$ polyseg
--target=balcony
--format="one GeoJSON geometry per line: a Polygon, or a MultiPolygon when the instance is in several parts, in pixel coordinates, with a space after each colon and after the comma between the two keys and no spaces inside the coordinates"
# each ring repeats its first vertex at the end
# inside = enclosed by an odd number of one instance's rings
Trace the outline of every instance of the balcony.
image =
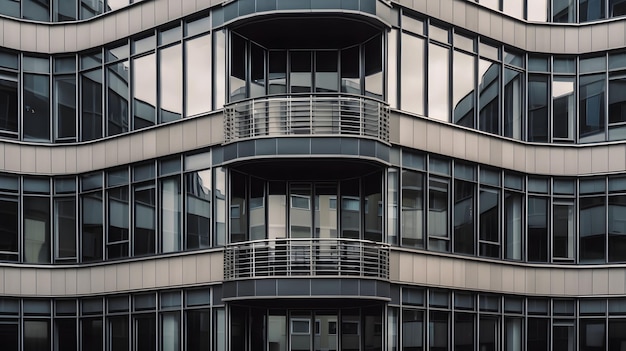
{"type": "Polygon", "coordinates": [[[231,280],[246,279],[264,277],[303,277],[307,276],[324,277],[349,277],[360,278],[389,279],[389,246],[383,243],[362,240],[309,238],[305,239],[287,239],[283,238],[236,243],[227,245],[224,254],[224,280],[231,280]]]}
{"type": "Polygon", "coordinates": [[[314,94],[307,95],[269,96],[238,101],[225,106],[225,143],[260,137],[291,136],[334,136],[341,135],[371,138],[389,144],[389,108],[385,103],[378,100],[356,95],[338,94],[314,94]]]}

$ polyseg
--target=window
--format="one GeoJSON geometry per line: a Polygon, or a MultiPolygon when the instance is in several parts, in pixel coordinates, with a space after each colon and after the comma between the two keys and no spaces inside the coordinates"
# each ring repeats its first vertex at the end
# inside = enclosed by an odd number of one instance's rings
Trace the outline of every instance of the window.
{"type": "Polygon", "coordinates": [[[574,228],[575,224],[574,217],[574,205],[572,201],[556,201],[553,205],[553,227],[552,231],[553,235],[553,257],[556,259],[574,260],[574,249],[575,233],[574,228]]]}
{"type": "Polygon", "coordinates": [[[548,76],[531,74],[533,75],[529,75],[528,90],[528,140],[538,142],[549,142],[548,125],[548,76]]]}
{"type": "Polygon", "coordinates": [[[0,100],[1,104],[0,113],[0,132],[18,133],[18,91],[17,75],[12,73],[0,71],[0,100]]]}
{"type": "Polygon", "coordinates": [[[458,253],[471,254],[475,254],[475,246],[474,242],[475,238],[474,222],[475,200],[475,183],[459,180],[455,180],[454,184],[455,188],[454,197],[455,195],[454,214],[454,252],[458,253]]]}
{"type": "Polygon", "coordinates": [[[553,131],[552,131],[554,139],[561,139],[573,141],[575,136],[574,126],[575,120],[575,92],[574,88],[575,82],[575,78],[563,77],[554,77],[552,84],[552,91],[553,131]]]}
{"type": "Polygon", "coordinates": [[[449,102],[449,71],[450,49],[438,45],[434,43],[430,43],[428,47],[429,48],[428,57],[428,117],[438,120],[446,122],[450,121],[449,102]]]}
{"type": "Polygon", "coordinates": [[[132,65],[131,70],[132,74],[133,96],[133,130],[145,128],[156,124],[156,93],[157,79],[156,56],[154,52],[150,54],[132,59],[132,65]]]}
{"type": "Polygon", "coordinates": [[[187,249],[205,248],[210,246],[210,232],[212,213],[211,212],[212,195],[211,170],[204,170],[186,174],[185,178],[186,198],[186,243],[187,249]]]}
{"type": "Polygon", "coordinates": [[[605,100],[604,94],[605,84],[605,79],[604,74],[597,74],[595,75],[581,76],[579,82],[580,86],[579,117],[580,142],[591,142],[604,140],[605,116],[604,108],[605,100]]]}
{"type": "Polygon", "coordinates": [[[401,43],[402,47],[400,61],[400,97],[402,110],[411,112],[420,115],[424,115],[425,109],[424,103],[425,75],[424,76],[425,64],[424,52],[425,50],[424,39],[403,32],[401,35],[401,43]]]}
{"type": "Polygon", "coordinates": [[[548,262],[548,246],[549,242],[548,233],[548,206],[546,198],[536,197],[528,197],[528,260],[535,262],[548,262]]]}
{"type": "Polygon", "coordinates": [[[449,236],[448,227],[448,192],[449,180],[433,177],[429,179],[429,201],[428,223],[429,245],[430,250],[447,252],[449,249],[449,245],[448,240],[449,236]]]}
{"type": "Polygon", "coordinates": [[[500,134],[500,114],[499,110],[500,64],[483,59],[479,59],[479,70],[478,74],[479,80],[479,129],[489,133],[496,134],[500,134]]]}

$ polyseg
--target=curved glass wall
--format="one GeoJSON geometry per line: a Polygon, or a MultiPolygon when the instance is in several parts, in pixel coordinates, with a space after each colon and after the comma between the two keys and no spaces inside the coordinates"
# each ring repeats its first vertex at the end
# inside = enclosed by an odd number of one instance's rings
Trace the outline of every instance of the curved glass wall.
{"type": "Polygon", "coordinates": [[[575,23],[583,23],[618,17],[626,15],[626,6],[622,0],[474,0],[467,0],[473,2],[477,2],[482,5],[493,10],[501,11],[505,14],[518,19],[525,19],[531,22],[575,23]]]}
{"type": "Polygon", "coordinates": [[[518,174],[504,170],[402,149],[400,163],[389,167],[349,158],[350,162],[328,161],[290,162],[289,170],[279,162],[257,162],[254,167],[243,165],[226,167],[212,164],[209,152],[168,157],[76,176],[42,177],[0,174],[0,216],[1,222],[0,261],[40,264],[97,262],[223,246],[227,243],[286,238],[341,238],[385,242],[405,248],[520,262],[554,264],[597,264],[626,262],[626,231],[623,224],[626,213],[626,175],[602,175],[579,177],[554,177],[518,174]],[[322,174],[319,169],[334,170],[322,174]]]}

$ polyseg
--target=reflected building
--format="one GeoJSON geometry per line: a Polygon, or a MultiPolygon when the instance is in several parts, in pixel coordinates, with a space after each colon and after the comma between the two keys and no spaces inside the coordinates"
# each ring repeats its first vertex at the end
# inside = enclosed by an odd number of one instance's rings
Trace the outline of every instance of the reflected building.
{"type": "Polygon", "coordinates": [[[3,351],[130,350],[301,351],[438,350],[572,351],[623,350],[626,342],[626,25],[623,0],[448,0],[412,2],[377,0],[236,0],[220,2],[166,0],[0,0],[0,131],[0,337],[3,351]]]}

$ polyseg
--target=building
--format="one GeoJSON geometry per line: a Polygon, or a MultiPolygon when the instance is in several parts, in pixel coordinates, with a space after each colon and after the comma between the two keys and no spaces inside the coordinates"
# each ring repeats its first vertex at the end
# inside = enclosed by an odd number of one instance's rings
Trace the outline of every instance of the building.
{"type": "Polygon", "coordinates": [[[0,327],[1,350],[230,350],[234,351],[341,350],[534,350],[626,350],[626,20],[623,0],[429,0],[425,1],[345,0],[146,0],[134,3],[127,0],[0,0],[0,327]]]}

